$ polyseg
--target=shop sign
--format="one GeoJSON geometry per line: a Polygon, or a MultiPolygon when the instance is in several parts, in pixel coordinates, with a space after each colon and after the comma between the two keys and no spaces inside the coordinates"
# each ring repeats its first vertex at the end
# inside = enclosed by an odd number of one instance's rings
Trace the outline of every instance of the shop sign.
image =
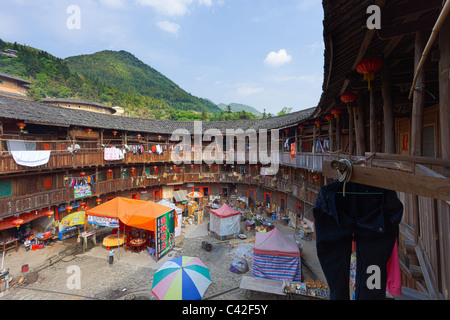
{"type": "Polygon", "coordinates": [[[62,204],[58,206],[58,212],[61,212],[66,211],[66,206],[70,206],[74,209],[79,208],[80,206],[81,200],[77,200],[79,201],[73,201],[68,204],[62,204]]]}
{"type": "Polygon", "coordinates": [[[119,227],[119,221],[117,218],[113,218],[97,216],[88,215],[88,223],[100,226],[116,228],[119,227]]]}
{"type": "Polygon", "coordinates": [[[174,245],[175,218],[175,210],[172,210],[161,216],[156,219],[156,260],[160,259],[172,249],[174,245]]]}
{"type": "Polygon", "coordinates": [[[78,199],[91,196],[92,194],[90,185],[78,185],[74,186],[74,198],[77,199],[78,199]]]}

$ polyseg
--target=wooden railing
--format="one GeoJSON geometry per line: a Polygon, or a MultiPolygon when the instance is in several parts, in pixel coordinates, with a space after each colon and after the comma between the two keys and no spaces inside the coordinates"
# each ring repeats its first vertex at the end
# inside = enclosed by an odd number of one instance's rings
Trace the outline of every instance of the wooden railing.
{"type": "Polygon", "coordinates": [[[39,210],[43,208],[52,206],[67,202],[68,198],[67,189],[64,188],[48,192],[44,192],[28,195],[17,197],[11,197],[6,199],[0,200],[0,217],[6,217],[25,212],[29,212],[35,210],[39,210]]]}
{"type": "Polygon", "coordinates": [[[54,153],[50,155],[49,163],[44,165],[36,167],[27,167],[19,165],[15,162],[12,155],[0,155],[0,174],[5,174],[33,170],[51,169],[72,167],[73,165],[72,155],[69,153],[54,153]]]}

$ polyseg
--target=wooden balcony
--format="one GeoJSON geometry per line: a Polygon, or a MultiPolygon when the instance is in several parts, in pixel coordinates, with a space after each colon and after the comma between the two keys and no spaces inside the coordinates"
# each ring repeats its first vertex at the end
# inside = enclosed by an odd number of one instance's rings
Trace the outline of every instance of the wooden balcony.
{"type": "Polygon", "coordinates": [[[52,153],[48,163],[44,165],[36,167],[29,167],[18,165],[14,160],[12,155],[0,155],[0,174],[6,174],[26,171],[30,171],[51,170],[58,168],[66,168],[73,167],[73,161],[71,153],[52,153]]]}
{"type": "Polygon", "coordinates": [[[48,192],[45,192],[17,197],[10,197],[6,199],[0,200],[0,218],[31,211],[35,210],[39,210],[43,208],[52,206],[60,204],[68,201],[68,196],[67,189],[64,188],[48,192]]]}

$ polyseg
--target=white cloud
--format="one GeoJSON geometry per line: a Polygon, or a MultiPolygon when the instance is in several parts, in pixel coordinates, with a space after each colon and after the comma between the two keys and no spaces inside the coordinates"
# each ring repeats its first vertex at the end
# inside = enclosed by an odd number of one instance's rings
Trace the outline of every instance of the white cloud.
{"type": "Polygon", "coordinates": [[[207,6],[212,6],[212,0],[136,0],[138,4],[144,6],[148,6],[153,8],[160,14],[170,16],[182,16],[188,13],[190,6],[196,3],[207,6]]]}
{"type": "Polygon", "coordinates": [[[305,45],[307,46],[305,47],[309,49],[311,54],[317,53],[315,52],[318,50],[324,50],[324,43],[322,42],[318,41],[311,44],[305,45]]]}
{"type": "Polygon", "coordinates": [[[163,20],[165,21],[160,21],[155,24],[162,30],[176,35],[177,35],[180,28],[180,27],[178,24],[170,22],[171,21],[163,20]]]}
{"type": "Polygon", "coordinates": [[[124,6],[124,0],[100,0],[100,3],[104,6],[108,7],[109,8],[116,9],[123,8],[124,6]]]}
{"type": "Polygon", "coordinates": [[[288,54],[286,50],[285,49],[281,49],[277,52],[273,51],[269,53],[266,57],[264,61],[265,65],[272,67],[279,67],[285,64],[290,62],[292,60],[292,56],[288,54]]]}
{"type": "Polygon", "coordinates": [[[199,2],[199,4],[208,6],[212,6],[212,0],[198,0],[199,2]]]}
{"type": "Polygon", "coordinates": [[[242,88],[238,88],[237,93],[241,96],[247,96],[256,94],[261,92],[264,91],[264,88],[260,87],[240,87],[242,88]]]}

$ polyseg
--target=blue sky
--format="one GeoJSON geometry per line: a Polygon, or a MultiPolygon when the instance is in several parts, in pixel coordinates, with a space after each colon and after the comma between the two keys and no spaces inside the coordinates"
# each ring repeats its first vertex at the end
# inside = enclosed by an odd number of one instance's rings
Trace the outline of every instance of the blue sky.
{"type": "Polygon", "coordinates": [[[284,107],[291,107],[295,111],[316,106],[320,98],[323,79],[323,8],[320,0],[69,0],[9,0],[2,3],[0,14],[0,38],[6,41],[29,45],[46,51],[60,58],[106,50],[126,50],[166,76],[188,92],[196,96],[209,99],[215,103],[243,103],[275,115],[284,107]],[[80,10],[75,20],[71,20],[75,12],[67,9],[75,4],[80,10]],[[67,21],[80,23],[75,28],[68,28],[67,21]]]}

